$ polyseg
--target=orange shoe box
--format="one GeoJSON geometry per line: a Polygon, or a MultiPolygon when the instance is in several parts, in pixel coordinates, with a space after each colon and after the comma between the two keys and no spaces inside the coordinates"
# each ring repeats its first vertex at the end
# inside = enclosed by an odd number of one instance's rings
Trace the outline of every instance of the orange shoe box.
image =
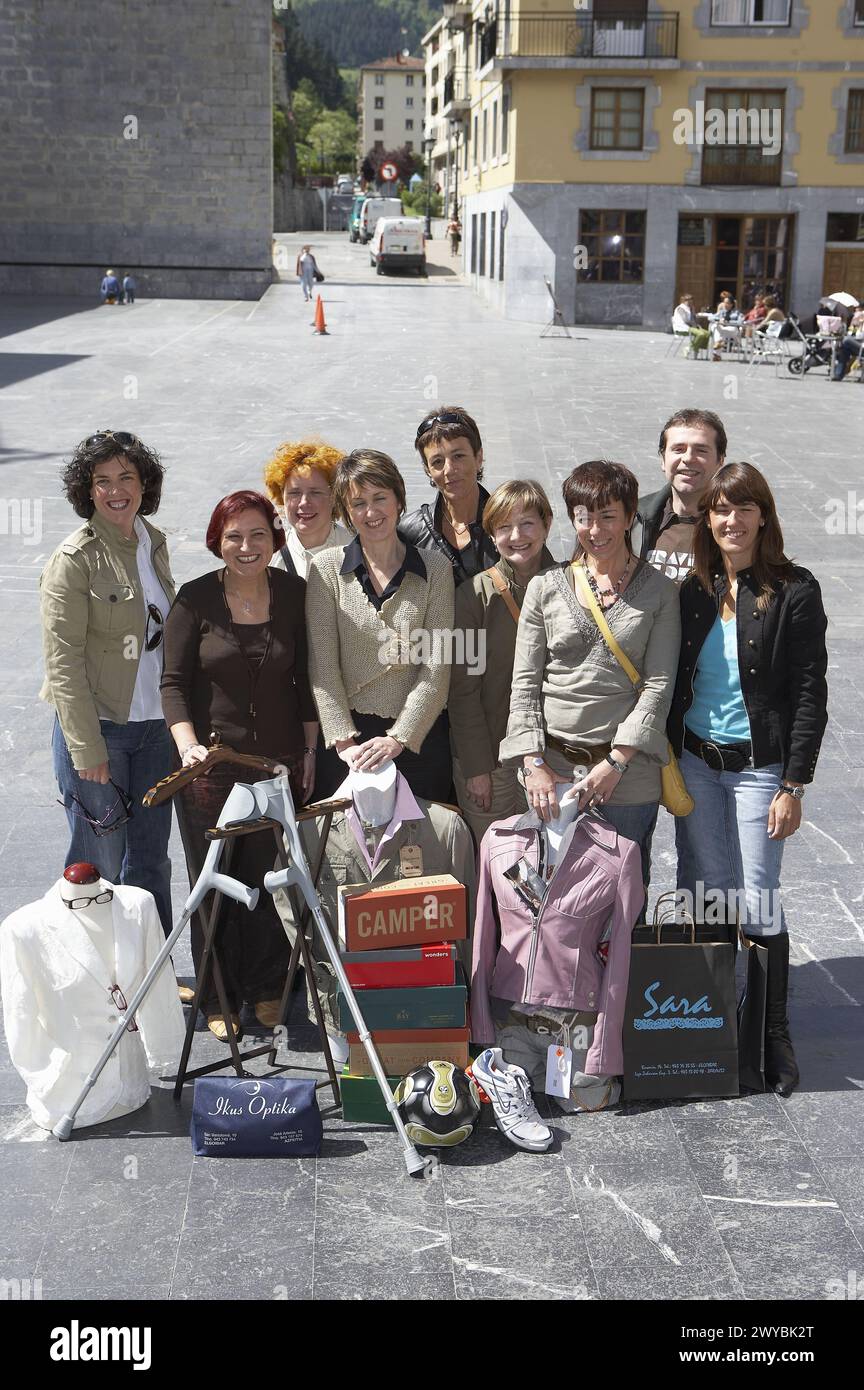
{"type": "Polygon", "coordinates": [[[434,875],[386,883],[370,888],[368,884],[342,886],[339,890],[339,933],[349,951],[375,950],[465,939],[467,935],[466,890],[452,875],[434,875]]]}
{"type": "MultiPolygon", "coordinates": [[[[463,1069],[468,1066],[470,1028],[413,1030],[407,1029],[378,1031],[371,1035],[386,1075],[402,1076],[431,1060],[450,1061],[463,1069]]],[[[370,1076],[372,1072],[366,1052],[357,1032],[348,1032],[350,1074],[357,1076],[370,1076]]]]}

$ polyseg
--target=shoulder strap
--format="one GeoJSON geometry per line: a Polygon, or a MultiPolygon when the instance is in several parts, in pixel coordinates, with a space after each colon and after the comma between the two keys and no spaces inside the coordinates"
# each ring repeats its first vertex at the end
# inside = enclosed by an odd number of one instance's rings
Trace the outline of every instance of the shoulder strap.
{"type": "Polygon", "coordinates": [[[520,612],[504,577],[496,567],[493,566],[487,571],[495,587],[499,592],[513,619],[518,625],[520,612]]]}
{"type": "Polygon", "coordinates": [[[635,667],[623,651],[612,634],[610,627],[588,582],[583,567],[574,560],[572,567],[575,582],[586,601],[598,627],[612,653],[616,658],[635,687],[640,684],[641,678],[635,667]]]}
{"type": "Polygon", "coordinates": [[[290,575],[297,576],[297,572],[295,563],[286,542],[280,549],[280,554],[285,566],[285,571],[290,575]]]}

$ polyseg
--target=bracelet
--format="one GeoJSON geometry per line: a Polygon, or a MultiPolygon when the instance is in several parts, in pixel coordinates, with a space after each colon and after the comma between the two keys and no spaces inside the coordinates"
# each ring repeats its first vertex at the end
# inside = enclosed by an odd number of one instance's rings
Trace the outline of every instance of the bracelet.
{"type": "Polygon", "coordinates": [[[624,775],[628,769],[628,763],[623,761],[619,761],[612,757],[611,754],[607,754],[605,758],[606,762],[617,771],[620,776],[624,775]]]}
{"type": "Polygon", "coordinates": [[[305,747],[303,750],[304,755],[316,755],[318,749],[314,748],[305,747]]]}

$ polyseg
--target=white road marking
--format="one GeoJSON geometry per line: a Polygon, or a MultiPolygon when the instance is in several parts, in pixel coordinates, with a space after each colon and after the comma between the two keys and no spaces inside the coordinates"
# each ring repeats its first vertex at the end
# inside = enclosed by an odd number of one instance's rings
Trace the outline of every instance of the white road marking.
{"type": "Polygon", "coordinates": [[[233,301],[215,314],[198,324],[194,325],[173,339],[163,344],[148,355],[151,357],[157,355],[161,352],[172,346],[186,337],[206,326],[220,317],[242,301],[233,301]]]}

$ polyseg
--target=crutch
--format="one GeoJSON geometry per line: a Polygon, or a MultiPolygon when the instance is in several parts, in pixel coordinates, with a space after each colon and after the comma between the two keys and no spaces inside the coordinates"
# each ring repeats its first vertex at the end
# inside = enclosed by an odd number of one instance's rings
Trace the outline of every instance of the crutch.
{"type": "Polygon", "coordinates": [[[427,1173],[437,1165],[437,1158],[423,1159],[409,1138],[373,1041],[345,972],[310,874],[295,816],[293,802],[287,778],[280,776],[252,784],[235,783],[234,792],[245,791],[248,797],[246,814],[235,818],[231,824],[265,817],[280,824],[284,834],[289,865],[264,875],[264,886],[272,895],[292,884],[298,887],[316,924],[341,990],[350,1010],[386,1106],[403,1146],[403,1157],[409,1174],[427,1173]]]}
{"type": "MultiPolygon", "coordinates": [[[[252,910],[258,902],[259,890],[249,888],[238,880],[217,871],[225,840],[218,840],[211,843],[199,876],[186,901],[182,915],[121,1016],[109,1042],[92,1071],[88,1075],[74,1104],[53,1128],[53,1133],[60,1141],[70,1138],[77,1113],[120,1041],[129,1024],[149,991],[194,912],[210,890],[217,890],[252,910]]],[[[229,793],[217,822],[220,827],[234,819],[238,808],[244,808],[248,803],[242,784],[229,793]]]]}

